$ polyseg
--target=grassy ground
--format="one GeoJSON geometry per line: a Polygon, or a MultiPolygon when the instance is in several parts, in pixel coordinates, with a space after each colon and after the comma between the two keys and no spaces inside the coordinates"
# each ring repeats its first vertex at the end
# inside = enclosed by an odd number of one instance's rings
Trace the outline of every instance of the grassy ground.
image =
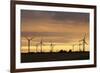
{"type": "Polygon", "coordinates": [[[64,52],[60,53],[62,52],[54,53],[50,53],[52,52],[48,53],[21,53],[21,61],[22,63],[27,62],[39,62],[52,61],[62,61],[67,60],[65,61],[70,60],[84,60],[89,59],[89,52],[67,52],[69,53],[64,52]]]}

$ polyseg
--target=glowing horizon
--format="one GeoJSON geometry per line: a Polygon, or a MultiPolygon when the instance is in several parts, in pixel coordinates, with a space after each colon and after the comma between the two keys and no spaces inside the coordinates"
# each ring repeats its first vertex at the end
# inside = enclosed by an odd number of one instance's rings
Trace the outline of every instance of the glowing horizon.
{"type": "MultiPolygon", "coordinates": [[[[82,48],[83,45],[80,46],[80,49],[79,47],[79,43],[74,44],[75,45],[73,50],[73,43],[72,46],[70,43],[69,45],[65,43],[53,43],[54,45],[52,52],[58,52],[62,50],[68,52],[71,50],[72,51],[83,51],[83,46],[82,48]],[[61,45],[56,45],[59,44],[61,45]]],[[[48,43],[47,46],[45,42],[45,45],[42,45],[42,52],[50,52],[52,48],[50,44],[52,43],[48,43]]],[[[37,45],[39,46],[37,48],[35,44],[34,46],[30,46],[30,52],[41,52],[41,45],[37,45]]],[[[28,46],[22,46],[21,48],[21,52],[24,53],[28,53],[29,51],[28,50],[28,46]]],[[[89,46],[86,45],[86,47],[85,51],[89,51],[89,46]]]]}

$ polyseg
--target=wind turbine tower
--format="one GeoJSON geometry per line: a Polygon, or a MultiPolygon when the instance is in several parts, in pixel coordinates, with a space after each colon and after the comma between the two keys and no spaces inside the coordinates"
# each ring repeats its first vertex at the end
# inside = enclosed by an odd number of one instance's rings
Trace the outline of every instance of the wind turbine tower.
{"type": "Polygon", "coordinates": [[[74,51],[75,44],[73,44],[72,47],[72,51],[74,51]]]}
{"type": "Polygon", "coordinates": [[[36,52],[38,52],[38,44],[36,44],[36,52]]]}
{"type": "Polygon", "coordinates": [[[81,51],[81,47],[82,43],[81,45],[80,40],[78,45],[79,47],[79,51],[81,51]]]}
{"type": "Polygon", "coordinates": [[[86,33],[85,33],[82,40],[81,39],[83,47],[83,50],[84,52],[86,47],[84,46],[88,45],[86,41],[86,33]]]}
{"type": "Polygon", "coordinates": [[[51,49],[50,53],[51,52],[53,52],[54,44],[52,42],[50,45],[51,49]]]}
{"type": "Polygon", "coordinates": [[[28,54],[30,51],[31,41],[33,38],[34,37],[30,38],[27,38],[26,36],[26,38],[28,42],[28,54]]]}
{"type": "Polygon", "coordinates": [[[43,43],[42,38],[40,42],[41,51],[42,53],[42,47],[43,43]]]}

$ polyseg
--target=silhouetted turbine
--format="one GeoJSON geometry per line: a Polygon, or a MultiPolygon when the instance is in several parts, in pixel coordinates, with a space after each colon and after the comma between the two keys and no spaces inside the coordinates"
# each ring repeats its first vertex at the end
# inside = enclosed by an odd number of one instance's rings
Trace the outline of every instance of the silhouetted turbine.
{"type": "Polygon", "coordinates": [[[36,44],[36,52],[38,52],[38,44],[36,44]]]}
{"type": "Polygon", "coordinates": [[[33,38],[24,37],[27,39],[28,43],[28,52],[30,52],[31,40],[34,38],[32,37],[33,38]]]}
{"type": "Polygon", "coordinates": [[[82,40],[79,41],[82,41],[83,49],[84,52],[85,50],[85,45],[88,45],[86,41],[86,33],[85,33],[82,40]]]}
{"type": "Polygon", "coordinates": [[[80,42],[80,40],[78,46],[79,44],[79,51],[81,51],[81,48],[80,48],[82,44],[80,42]]]}
{"type": "Polygon", "coordinates": [[[53,52],[54,44],[52,42],[50,45],[51,49],[50,53],[51,52],[53,52]]]}
{"type": "Polygon", "coordinates": [[[40,50],[42,53],[43,49],[43,44],[44,46],[43,41],[41,38],[40,45],[41,50],[40,50]]]}
{"type": "Polygon", "coordinates": [[[72,51],[74,51],[74,48],[76,44],[73,44],[72,47],[72,51]]]}

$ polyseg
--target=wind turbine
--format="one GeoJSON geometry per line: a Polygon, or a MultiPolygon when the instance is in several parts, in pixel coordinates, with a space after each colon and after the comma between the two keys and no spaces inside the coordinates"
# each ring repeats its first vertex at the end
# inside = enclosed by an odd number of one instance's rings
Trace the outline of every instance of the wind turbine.
{"type": "Polygon", "coordinates": [[[83,49],[84,52],[85,50],[85,45],[88,45],[86,41],[86,33],[85,33],[82,40],[79,41],[82,41],[83,49]]]}
{"type": "Polygon", "coordinates": [[[32,37],[33,38],[24,37],[27,39],[28,43],[28,54],[30,52],[31,40],[34,38],[32,37]]]}
{"type": "Polygon", "coordinates": [[[50,52],[53,52],[54,44],[52,42],[50,45],[51,48],[50,52]]]}
{"type": "Polygon", "coordinates": [[[80,40],[78,45],[79,47],[79,51],[81,51],[81,48],[80,48],[82,44],[80,42],[80,40]]]}
{"type": "Polygon", "coordinates": [[[73,44],[72,47],[73,52],[74,50],[74,48],[76,44],[73,44]]]}
{"type": "Polygon", "coordinates": [[[38,48],[39,44],[38,43],[34,45],[36,48],[36,52],[38,52],[38,48]]]}
{"type": "Polygon", "coordinates": [[[42,38],[39,44],[40,44],[41,51],[40,49],[41,53],[43,50],[43,45],[46,45],[44,44],[43,43],[43,42],[42,38]]]}

